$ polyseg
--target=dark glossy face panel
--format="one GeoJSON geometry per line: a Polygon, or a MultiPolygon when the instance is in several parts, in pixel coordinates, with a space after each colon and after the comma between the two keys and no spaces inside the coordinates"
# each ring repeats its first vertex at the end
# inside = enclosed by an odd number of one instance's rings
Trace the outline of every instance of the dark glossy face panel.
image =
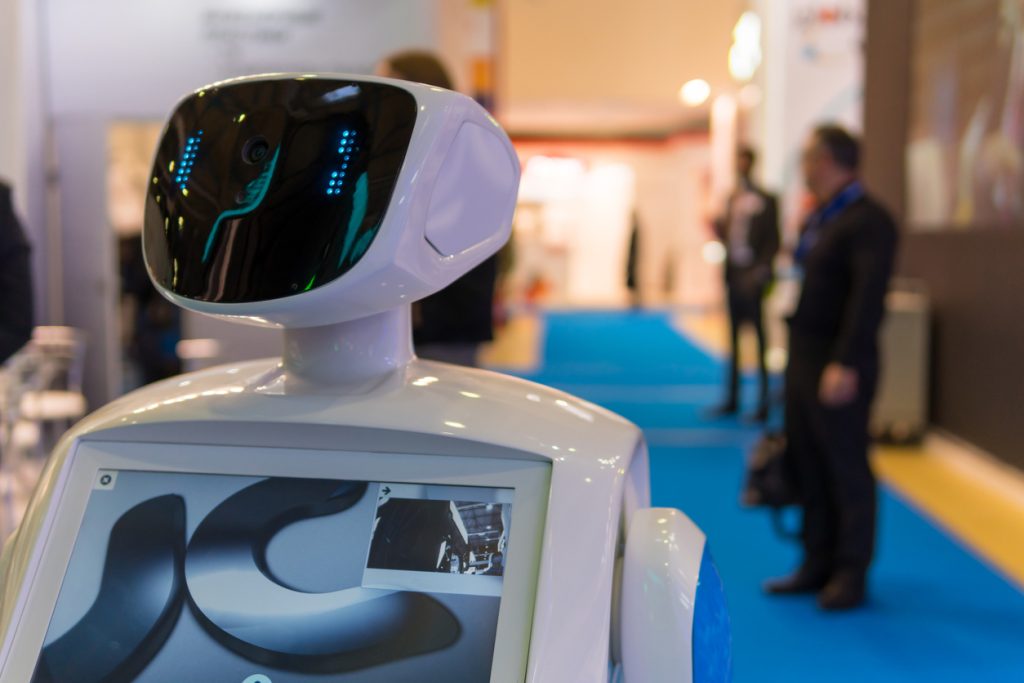
{"type": "Polygon", "coordinates": [[[186,298],[223,303],[264,301],[301,293],[332,281],[349,271],[367,251],[383,221],[411,138],[416,115],[416,99],[404,89],[384,84],[317,78],[282,77],[278,79],[236,81],[197,92],[185,100],[173,114],[158,147],[146,203],[143,245],[152,278],[166,289],[186,298]]]}

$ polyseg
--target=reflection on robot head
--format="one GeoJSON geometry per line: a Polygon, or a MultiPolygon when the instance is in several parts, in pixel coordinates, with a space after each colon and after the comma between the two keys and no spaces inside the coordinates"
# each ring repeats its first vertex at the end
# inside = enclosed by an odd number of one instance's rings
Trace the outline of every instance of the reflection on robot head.
{"type": "Polygon", "coordinates": [[[205,87],[186,97],[172,114],[158,147],[146,204],[143,246],[150,275],[160,291],[176,304],[195,311],[268,326],[311,327],[357,319],[407,304],[442,288],[490,256],[508,239],[519,178],[518,158],[503,131],[481,107],[464,95],[424,85],[367,76],[273,75],[230,80],[205,87]]]}

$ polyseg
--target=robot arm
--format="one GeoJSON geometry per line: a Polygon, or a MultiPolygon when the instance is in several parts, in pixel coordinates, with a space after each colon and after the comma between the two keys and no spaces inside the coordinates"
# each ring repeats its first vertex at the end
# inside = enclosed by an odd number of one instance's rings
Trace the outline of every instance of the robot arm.
{"type": "Polygon", "coordinates": [[[681,511],[668,508],[646,508],[635,512],[627,534],[619,607],[620,651],[625,682],[663,683],[682,681],[695,683],[731,681],[731,646],[730,627],[721,580],[709,551],[704,533],[681,511]]]}

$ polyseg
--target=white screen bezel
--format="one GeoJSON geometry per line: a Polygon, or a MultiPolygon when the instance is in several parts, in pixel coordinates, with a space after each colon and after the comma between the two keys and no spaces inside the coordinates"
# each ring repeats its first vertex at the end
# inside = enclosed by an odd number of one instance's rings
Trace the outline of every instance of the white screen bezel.
{"type": "Polygon", "coordinates": [[[502,458],[380,453],[294,448],[123,442],[81,442],[75,447],[53,493],[53,497],[9,632],[13,635],[6,649],[8,657],[0,677],[4,680],[31,680],[99,469],[267,477],[326,478],[515,489],[511,525],[490,683],[521,683],[525,680],[551,469],[548,462],[502,458]]]}

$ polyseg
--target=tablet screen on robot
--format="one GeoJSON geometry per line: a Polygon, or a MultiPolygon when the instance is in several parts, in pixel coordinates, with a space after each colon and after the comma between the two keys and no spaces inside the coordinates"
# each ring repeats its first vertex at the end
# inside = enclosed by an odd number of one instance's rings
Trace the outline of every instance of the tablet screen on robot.
{"type": "Polygon", "coordinates": [[[310,681],[396,682],[424,680],[424,671],[437,671],[447,682],[489,680],[496,634],[514,489],[340,480],[99,470],[33,677],[33,683],[64,682],[204,680],[245,683],[276,683],[310,681]]]}

